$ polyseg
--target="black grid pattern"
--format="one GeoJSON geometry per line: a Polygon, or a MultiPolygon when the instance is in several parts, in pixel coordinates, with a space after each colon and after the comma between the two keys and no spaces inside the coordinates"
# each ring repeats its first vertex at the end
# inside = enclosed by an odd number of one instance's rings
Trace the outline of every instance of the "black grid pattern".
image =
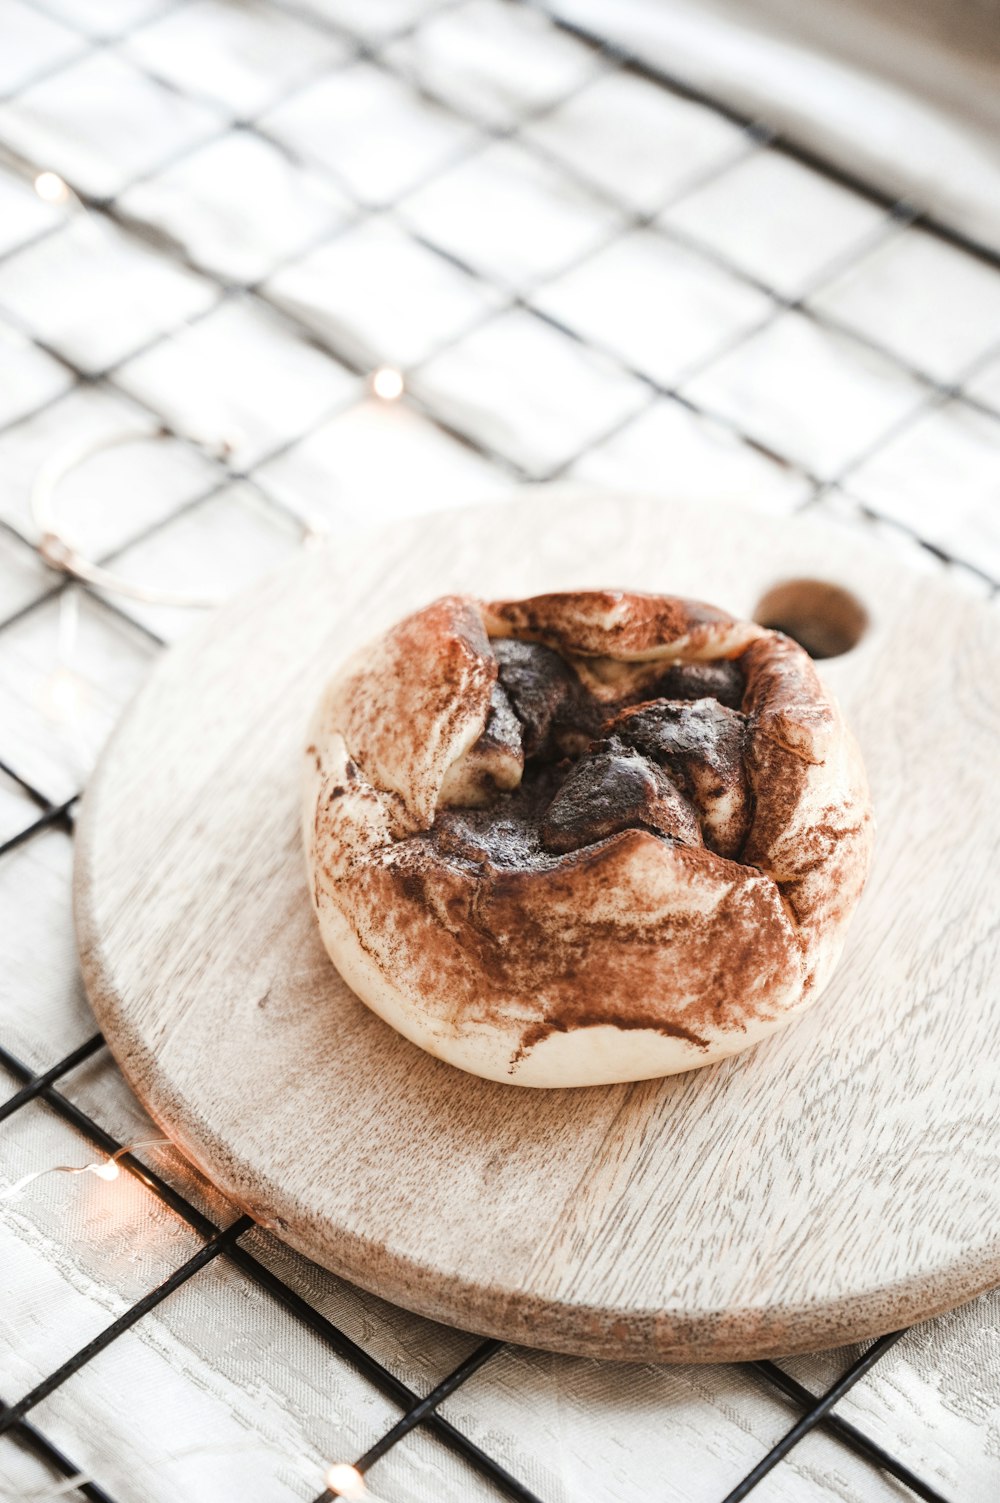
{"type": "MultiPolygon", "coordinates": [[[[0,1435],[12,1434],[68,1476],[79,1475],[79,1469],[44,1438],[28,1418],[34,1408],[120,1335],[214,1259],[223,1254],[326,1341],[339,1357],[365,1376],[404,1411],[399,1421],[353,1463],[363,1474],[416,1426],[425,1424],[439,1440],[456,1451],[505,1496],[523,1503],[541,1503],[533,1492],[435,1412],[439,1404],[473,1376],[503,1347],[500,1341],[486,1340],[421,1399],[376,1360],[237,1244],[254,1223],[242,1215],[221,1230],[157,1174],[152,1171],[56,1089],[54,1083],[105,1045],[98,1034],[46,1071],[37,1074],[1,1047],[0,1063],[23,1083],[21,1090],[0,1108],[0,1120],[39,1098],[104,1154],[121,1154],[118,1162],[206,1239],[202,1249],[27,1394],[0,1409],[0,1435]]],[[[910,1488],[914,1495],[931,1503],[944,1503],[943,1495],[852,1425],[831,1414],[832,1409],[905,1333],[897,1332],[878,1339],[823,1395],[812,1395],[772,1361],[750,1363],[753,1372],[787,1398],[801,1415],[787,1433],[720,1503],[738,1503],[816,1426],[823,1425],[848,1447],[910,1488]]],[[[107,1500],[110,1495],[88,1481],[80,1489],[87,1498],[107,1500]]],[[[315,1502],[334,1496],[324,1490],[315,1502]]]]}
{"type": "MultiPolygon", "coordinates": [[[[364,1473],[419,1425],[461,1457],[504,1496],[527,1503],[540,1503],[535,1494],[498,1462],[437,1412],[439,1404],[482,1370],[502,1348],[500,1341],[484,1341],[424,1396],[417,1394],[239,1244],[253,1223],[242,1215],[220,1228],[180,1192],[131,1153],[123,1153],[119,1163],[204,1240],[199,1251],[33,1389],[20,1397],[5,1394],[6,1407],[0,1408],[0,1432],[36,1453],[67,1479],[81,1475],[74,1462],[51,1443],[33,1422],[35,1407],[134,1324],[215,1259],[225,1258],[319,1337],[339,1359],[364,1376],[402,1412],[399,1420],[354,1463],[364,1473]]],[[[785,1398],[798,1417],[787,1433],[728,1494],[722,1503],[743,1499],[811,1431],[819,1426],[868,1462],[901,1482],[915,1497],[945,1503],[941,1494],[878,1444],[832,1411],[856,1382],[861,1380],[904,1333],[899,1332],[879,1339],[822,1395],[809,1392],[773,1362],[750,1363],[752,1374],[785,1398]]],[[[596,62],[607,72],[632,73],[672,95],[695,98],[743,131],[746,153],[766,147],[796,158],[884,208],[887,227],[911,224],[968,253],[983,264],[1000,270],[1000,256],[917,214],[910,206],[892,202],[844,172],[832,173],[826,165],[760,130],[753,121],[741,118],[721,100],[708,99],[686,87],[682,80],[665,76],[607,46],[603,39],[554,21],[554,25],[594,49],[596,62]]],[[[118,1154],[123,1146],[58,1089],[60,1080],[105,1046],[97,1034],[39,1074],[6,1050],[0,1048],[0,1062],[20,1083],[20,1090],[0,1107],[0,1122],[31,1105],[45,1105],[102,1154],[118,1154]]],[[[599,431],[568,460],[543,470],[523,463],[510,451],[502,452],[421,395],[420,364],[407,371],[408,401],[422,415],[514,479],[553,479],[571,469],[588,450],[609,440],[610,431],[599,431]]],[[[812,509],[850,480],[850,472],[868,456],[856,456],[848,470],[814,475],[787,455],[774,453],[721,413],[705,413],[733,428],[738,440],[801,475],[809,490],[803,505],[812,509]]],[[[0,857],[54,825],[72,831],[74,797],[55,804],[17,768],[0,763],[0,768],[18,783],[37,806],[38,817],[0,848],[0,857]]],[[[995,417],[989,404],[967,392],[964,381],[946,383],[912,365],[907,371],[924,395],[900,423],[904,427],[935,407],[954,400],[995,417]]],[[[308,8],[289,5],[284,9],[348,45],[350,52],[345,68],[360,58],[391,74],[394,65],[386,50],[387,42],[406,35],[405,31],[375,43],[361,41],[308,8]]],[[[698,248],[707,260],[721,264],[738,280],[756,285],[772,302],[771,320],[791,308],[801,309],[809,319],[835,327],[835,321],[809,305],[811,289],[794,299],[753,278],[703,246],[698,248]]],[[[612,358],[647,388],[650,402],[665,399],[692,410],[699,410],[683,386],[656,381],[611,350],[612,358]]],[[[506,290],[502,305],[483,316],[484,323],[515,307],[543,320],[570,340],[586,344],[576,329],[551,320],[534,306],[531,291],[515,293],[506,290]]],[[[218,461],[216,484],[184,505],[194,511],[237,475],[260,489],[265,504],[280,510],[282,504],[251,472],[243,476],[235,466],[218,461]]],[[[297,327],[309,342],[360,376],[367,373],[337,342],[319,337],[307,323],[297,327]]],[[[95,375],[81,370],[62,353],[34,335],[36,344],[69,369],[76,382],[107,381],[114,390],[116,366],[95,375]]],[[[485,137],[518,136],[532,114],[523,110],[515,126],[492,127],[475,120],[476,138],[462,152],[479,150],[485,137]]],[[[267,304],[268,292],[262,285],[238,288],[215,276],[219,302],[238,297],[267,304]]],[[[684,239],[654,221],[655,215],[624,214],[610,239],[639,226],[649,227],[669,239],[684,239]]],[[[81,194],[91,211],[131,227],[115,198],[99,199],[81,194]]],[[[206,273],[178,245],[157,244],[162,255],[206,273]]],[[[475,279],[482,275],[431,239],[422,242],[475,279]]],[[[80,1495],[110,1503],[110,1494],[94,1481],[80,1480],[80,1495]]],[[[898,360],[892,351],[852,329],[844,333],[892,361],[898,360]]],[[[131,616],[127,602],[107,606],[140,626],[154,644],[161,639],[131,616]]],[[[266,128],[254,120],[240,119],[238,129],[267,138],[266,128]]],[[[948,556],[917,532],[916,541],[948,562],[948,556]]],[[[364,216],[387,206],[357,202],[358,212],[364,216]]],[[[37,600],[6,620],[3,631],[38,604],[37,600]]],[[[988,572],[967,559],[964,564],[995,585],[988,572]]],[[[46,600],[66,587],[54,575],[46,600]]],[[[979,370],[992,349],[970,365],[967,378],[979,370]]],[[[829,280],[838,268],[827,266],[822,280],[829,280]]],[[[220,127],[220,136],[233,130],[233,120],[220,127]]],[[[602,192],[590,182],[587,190],[599,199],[602,192]]],[[[460,8],[448,3],[431,15],[460,8]]],[[[895,436],[895,428],[880,439],[880,446],[895,436]]],[[[273,142],[287,155],[289,148],[281,141],[273,142]]],[[[292,328],[296,317],[282,310],[292,328]]],[[[453,110],[451,103],[436,99],[445,109],[453,110]]],[[[114,45],[114,37],[94,47],[114,45]]],[[[150,408],[159,423],[164,414],[150,408]]],[[[17,535],[11,524],[3,523],[8,532],[17,535]]],[[[110,553],[103,562],[112,563],[116,553],[110,553]]],[[[142,536],[155,534],[160,522],[142,536]]],[[[160,161],[156,173],[171,164],[160,161]]],[[[292,444],[309,435],[298,433],[292,444]]],[[[456,342],[469,336],[467,327],[456,342]]],[[[670,1495],[668,1481],[661,1496],[670,1495]]],[[[559,164],[571,179],[573,171],[559,164]]],[[[545,15],[543,6],[530,9],[545,15]]],[[[322,170],[311,161],[312,172],[322,170]]]]}

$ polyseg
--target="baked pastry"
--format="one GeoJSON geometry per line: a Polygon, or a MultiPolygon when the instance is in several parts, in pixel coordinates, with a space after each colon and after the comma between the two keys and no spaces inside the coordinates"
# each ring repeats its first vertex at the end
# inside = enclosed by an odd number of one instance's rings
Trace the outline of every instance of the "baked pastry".
{"type": "Polygon", "coordinates": [[[312,895],[325,947],[346,982],[379,1015],[416,1044],[467,1072],[524,1086],[573,1086],[648,1078],[701,1066],[756,1043],[814,1001],[833,972],[870,863],[872,819],[865,773],[856,743],[804,650],[789,638],[696,601],[617,591],[593,591],[487,603],[453,595],[405,619],[354,656],[325,689],[310,728],[304,796],[304,835],[312,895]]]}

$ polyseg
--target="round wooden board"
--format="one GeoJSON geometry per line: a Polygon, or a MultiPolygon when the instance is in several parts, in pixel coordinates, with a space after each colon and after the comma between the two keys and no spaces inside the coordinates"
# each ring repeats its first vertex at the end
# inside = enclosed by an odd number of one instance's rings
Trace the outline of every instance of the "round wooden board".
{"type": "Polygon", "coordinates": [[[388,1300],[461,1327],[561,1351],[635,1360],[720,1360],[792,1353],[873,1335],[948,1308],[1000,1279],[1000,992],[996,983],[1000,904],[1000,822],[996,786],[1000,668],[996,613],[840,530],[700,504],[537,491],[514,503],[447,513],[305,554],[167,653],[111,740],[84,802],[77,865],[77,924],[86,986],[112,1049],[139,1096],[176,1144],[227,1194],[305,1254],[388,1300]],[[553,588],[617,585],[700,596],[746,615],[774,582],[802,575],[849,586],[872,615],[856,649],[820,665],[858,733],[870,773],[879,828],[877,860],[834,984],[803,1019],[750,1052],[685,1076],[604,1089],[537,1091],[480,1081],[420,1053],[364,1008],[340,981],[321,948],[307,894],[297,818],[303,730],[321,683],[349,649],[397,617],[445,590],[507,596],[553,588]]]}

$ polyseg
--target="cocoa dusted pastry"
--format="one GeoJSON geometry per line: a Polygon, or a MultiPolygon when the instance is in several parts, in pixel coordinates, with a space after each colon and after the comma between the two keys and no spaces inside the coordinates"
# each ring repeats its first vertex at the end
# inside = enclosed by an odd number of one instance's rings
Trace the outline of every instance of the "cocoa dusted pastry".
{"type": "Polygon", "coordinates": [[[303,827],[312,894],[325,946],[346,981],[387,1022],[432,1054],[483,1077],[531,1086],[586,1085],[654,1077],[704,1065],[756,1043],[815,1000],[835,967],[870,861],[873,817],[857,745],[804,650],[788,638],[698,602],[619,591],[596,591],[493,603],[447,596],[401,622],[355,656],[330,683],[315,712],[307,758],[303,827]]]}

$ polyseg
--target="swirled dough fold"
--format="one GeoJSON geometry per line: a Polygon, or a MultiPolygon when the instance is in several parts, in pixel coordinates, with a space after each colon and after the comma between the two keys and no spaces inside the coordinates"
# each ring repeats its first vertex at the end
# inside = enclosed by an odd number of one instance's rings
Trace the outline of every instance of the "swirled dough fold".
{"type": "Polygon", "coordinates": [[[514,1084],[553,1087],[642,1079],[698,1067],[753,1045],[812,1002],[833,971],[870,864],[872,819],[865,773],[855,741],[804,651],[788,638],[696,601],[602,590],[495,603],[448,596],[410,616],[358,653],[331,681],[315,711],[306,759],[303,828],[312,895],[325,947],[346,981],[372,1009],[417,1045],[467,1071],[514,1084]]]}

